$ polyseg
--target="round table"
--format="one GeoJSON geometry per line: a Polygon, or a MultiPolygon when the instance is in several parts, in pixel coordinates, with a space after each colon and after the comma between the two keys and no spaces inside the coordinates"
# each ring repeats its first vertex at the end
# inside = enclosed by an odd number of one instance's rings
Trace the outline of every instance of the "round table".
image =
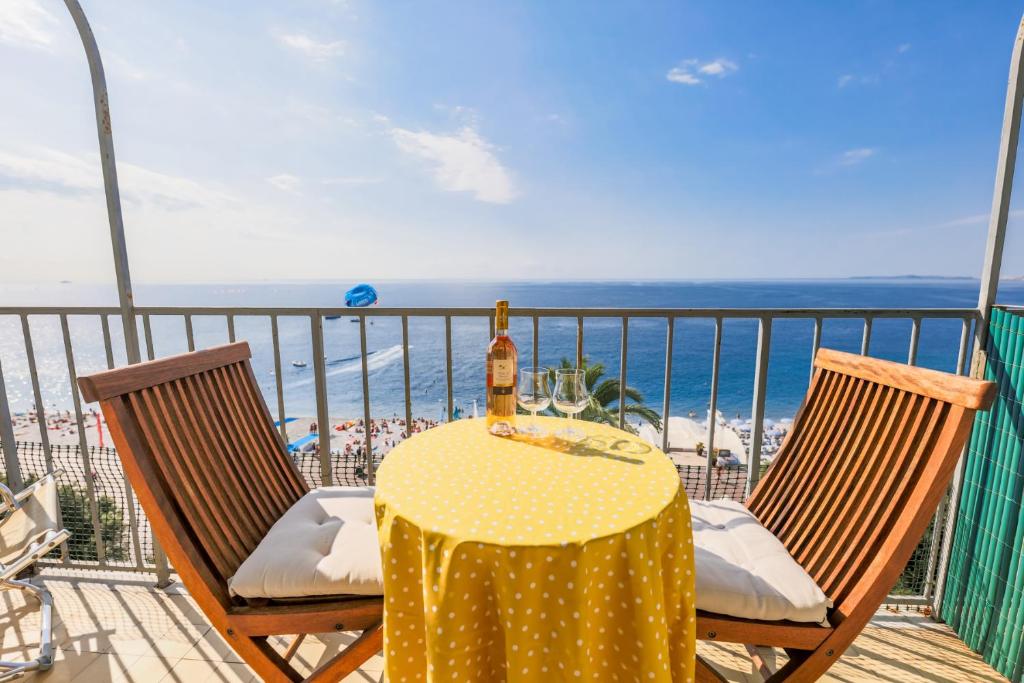
{"type": "MultiPolygon", "coordinates": [[[[377,474],[375,502],[384,574],[385,608],[384,654],[389,681],[690,681],[694,678],[695,646],[694,567],[689,505],[673,463],[659,450],[625,432],[606,425],[576,421],[587,438],[574,444],[554,436],[501,438],[488,433],[482,419],[462,419],[417,434],[388,453],[377,474]]],[[[565,427],[566,420],[541,417],[537,421],[549,434],[565,427]]]]}

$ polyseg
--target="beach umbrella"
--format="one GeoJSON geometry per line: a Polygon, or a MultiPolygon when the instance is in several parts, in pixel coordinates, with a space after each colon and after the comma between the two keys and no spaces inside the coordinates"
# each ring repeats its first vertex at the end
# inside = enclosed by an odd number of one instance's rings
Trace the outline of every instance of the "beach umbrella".
{"type": "Polygon", "coordinates": [[[378,296],[376,290],[369,284],[362,283],[357,285],[346,292],[344,298],[347,307],[365,307],[377,303],[378,296]]]}

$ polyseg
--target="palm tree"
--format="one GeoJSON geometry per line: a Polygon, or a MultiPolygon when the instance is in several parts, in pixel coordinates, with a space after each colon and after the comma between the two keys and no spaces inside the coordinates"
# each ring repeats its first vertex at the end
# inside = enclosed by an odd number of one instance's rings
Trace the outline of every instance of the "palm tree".
{"type": "MultiPolygon", "coordinates": [[[[618,378],[603,379],[606,369],[603,363],[592,363],[585,357],[582,362],[586,385],[590,398],[590,405],[578,415],[580,419],[617,426],[619,421],[619,410],[620,382],[618,378]]],[[[626,416],[635,416],[649,423],[657,430],[661,430],[662,418],[656,411],[644,404],[643,394],[637,389],[627,385],[625,389],[626,404],[625,409],[626,416]]],[[[558,369],[572,369],[576,365],[568,359],[563,358],[558,369]]],[[[549,369],[552,389],[555,381],[555,369],[549,369]]],[[[625,426],[628,431],[635,433],[635,429],[629,425],[628,420],[625,426]]],[[[557,414],[552,406],[547,412],[557,414]]]]}

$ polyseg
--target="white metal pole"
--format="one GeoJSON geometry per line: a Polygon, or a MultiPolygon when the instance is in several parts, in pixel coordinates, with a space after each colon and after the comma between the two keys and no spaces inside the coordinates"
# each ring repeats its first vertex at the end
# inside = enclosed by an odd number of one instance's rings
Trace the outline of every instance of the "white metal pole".
{"type": "Polygon", "coordinates": [[[134,309],[134,305],[116,167],[107,87],[100,53],[93,33],[78,0],[64,0],[78,30],[86,55],[91,75],[107,210],[124,335],[128,362],[134,364],[141,360],[134,309]]]}
{"type": "MultiPolygon", "coordinates": [[[[92,30],[78,0],[63,0],[79,32],[90,70],[108,218],[109,223],[121,317],[128,364],[134,364],[141,361],[140,349],[120,198],[113,142],[108,92],[100,53],[92,30]]],[[[169,564],[163,550],[154,538],[153,544],[158,586],[163,587],[170,584],[169,564]]],[[[77,387],[72,387],[72,391],[77,391],[77,387]]]]}
{"type": "MultiPolygon", "coordinates": [[[[978,318],[975,323],[974,346],[970,376],[979,377],[983,376],[986,358],[984,352],[992,308],[997,294],[1009,213],[1024,98],[1024,17],[1021,18],[1012,52],[992,204],[978,302],[978,318]]],[[[965,458],[962,454],[954,474],[946,520],[946,531],[940,556],[933,603],[933,614],[938,615],[942,601],[955,529],[956,516],[963,479],[965,458]]]]}

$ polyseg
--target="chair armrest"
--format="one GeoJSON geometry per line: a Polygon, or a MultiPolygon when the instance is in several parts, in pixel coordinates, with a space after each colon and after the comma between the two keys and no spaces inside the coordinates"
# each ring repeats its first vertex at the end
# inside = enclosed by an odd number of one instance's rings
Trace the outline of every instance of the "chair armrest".
{"type": "Polygon", "coordinates": [[[5,513],[15,510],[20,506],[20,501],[14,494],[9,487],[2,483],[0,483],[0,505],[2,505],[0,512],[5,513]]]}
{"type": "MultiPolygon", "coordinates": [[[[4,514],[20,507],[22,501],[29,497],[42,485],[50,478],[55,479],[65,472],[61,469],[57,469],[41,478],[32,484],[26,487],[17,493],[13,493],[10,488],[0,482],[0,514],[4,514]]],[[[5,520],[0,520],[1,525],[5,520]]]]}

